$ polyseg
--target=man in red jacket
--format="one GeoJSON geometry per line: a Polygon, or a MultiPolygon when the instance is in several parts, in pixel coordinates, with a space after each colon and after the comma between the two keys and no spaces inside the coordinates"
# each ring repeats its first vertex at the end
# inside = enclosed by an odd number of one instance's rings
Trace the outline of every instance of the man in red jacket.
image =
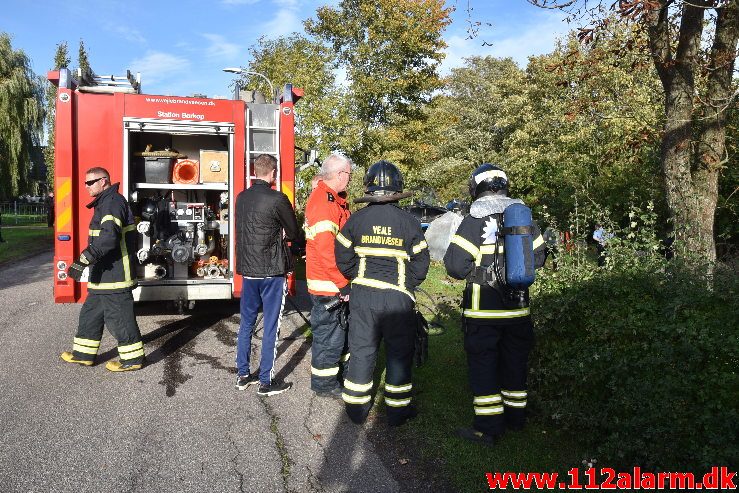
{"type": "Polygon", "coordinates": [[[323,162],[318,182],[307,202],[305,215],[307,287],[313,304],[311,312],[312,346],[311,375],[311,389],[319,395],[341,398],[340,367],[346,347],[346,331],[341,325],[339,317],[342,310],[337,306],[349,300],[350,283],[338,269],[334,254],[334,239],[349,217],[350,213],[345,198],[345,192],[351,177],[351,161],[344,156],[333,154],[323,162]]]}

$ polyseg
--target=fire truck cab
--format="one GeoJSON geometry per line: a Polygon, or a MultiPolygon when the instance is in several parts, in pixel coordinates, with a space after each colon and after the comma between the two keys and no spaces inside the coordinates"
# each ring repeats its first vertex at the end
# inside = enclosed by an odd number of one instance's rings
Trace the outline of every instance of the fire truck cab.
{"type": "Polygon", "coordinates": [[[137,251],[127,253],[134,256],[137,269],[138,287],[133,291],[135,301],[167,300],[182,303],[199,300],[228,299],[241,296],[241,277],[235,274],[234,208],[236,196],[251,184],[253,160],[260,154],[274,155],[278,161],[277,188],[286,194],[294,205],[295,173],[294,135],[294,105],[303,92],[287,84],[278,102],[248,103],[240,99],[216,99],[142,94],[139,77],[96,76],[63,69],[48,72],[48,78],[57,88],[55,135],[55,213],[54,298],[57,303],[82,302],[86,295],[85,276],[79,284],[67,277],[66,269],[88,244],[88,227],[93,211],[85,206],[91,201],[83,182],[86,170],[98,166],[109,170],[112,183],[120,183],[119,192],[127,198],[137,220],[137,251]]]}

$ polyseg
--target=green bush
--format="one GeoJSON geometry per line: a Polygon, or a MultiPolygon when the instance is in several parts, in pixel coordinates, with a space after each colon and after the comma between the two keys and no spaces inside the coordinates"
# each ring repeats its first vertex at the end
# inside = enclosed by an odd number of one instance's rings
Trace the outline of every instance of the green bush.
{"type": "Polygon", "coordinates": [[[655,219],[651,209],[631,212],[627,229],[619,231],[609,246],[606,266],[600,269],[585,254],[581,243],[560,258],[558,271],[543,271],[535,284],[532,310],[539,340],[531,361],[531,400],[536,410],[582,438],[600,463],[626,468],[638,465],[652,469],[700,471],[714,465],[736,465],[739,461],[737,445],[739,386],[739,340],[736,273],[716,266],[709,268],[681,255],[670,262],[661,257],[654,226],[655,219]]]}

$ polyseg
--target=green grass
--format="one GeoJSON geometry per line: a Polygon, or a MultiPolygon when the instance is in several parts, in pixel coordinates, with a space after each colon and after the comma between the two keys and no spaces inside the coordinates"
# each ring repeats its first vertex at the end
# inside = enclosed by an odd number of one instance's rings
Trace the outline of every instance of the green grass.
{"type": "Polygon", "coordinates": [[[37,227],[14,227],[12,228],[2,227],[2,237],[5,242],[0,244],[0,264],[24,258],[53,248],[53,229],[45,227],[41,228],[37,227]]]}
{"type": "Polygon", "coordinates": [[[580,466],[585,454],[570,438],[558,432],[541,417],[530,411],[530,422],[523,431],[507,433],[494,449],[463,441],[454,435],[455,428],[471,426],[473,416],[472,395],[467,382],[466,356],[463,349],[463,335],[460,328],[459,302],[464,283],[448,278],[442,264],[432,263],[427,280],[420,286],[428,295],[418,292],[417,301],[428,321],[440,323],[444,328],[441,334],[430,337],[430,356],[425,366],[414,370],[414,388],[418,391],[417,400],[420,411],[419,416],[400,432],[420,444],[422,455],[430,460],[437,457],[443,458],[447,468],[447,474],[462,492],[487,490],[485,472],[510,471],[520,472],[557,471],[563,474],[571,467],[580,466]]]}
{"type": "Polygon", "coordinates": [[[13,226],[17,225],[30,226],[30,225],[43,226],[47,226],[46,215],[42,215],[8,214],[2,214],[2,226],[13,226]]]}

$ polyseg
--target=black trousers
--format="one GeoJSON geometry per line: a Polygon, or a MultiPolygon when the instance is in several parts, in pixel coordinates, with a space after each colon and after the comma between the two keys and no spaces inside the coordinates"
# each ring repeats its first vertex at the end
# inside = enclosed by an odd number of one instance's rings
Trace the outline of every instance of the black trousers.
{"type": "Polygon", "coordinates": [[[311,390],[318,392],[328,392],[341,387],[342,373],[342,365],[348,360],[349,354],[347,350],[347,332],[340,324],[339,316],[341,308],[337,308],[331,311],[325,309],[326,304],[335,300],[336,296],[320,296],[310,295],[313,304],[310,317],[312,336],[311,379],[311,390]]]}
{"type": "Polygon", "coordinates": [[[351,357],[344,380],[343,398],[347,413],[354,423],[361,423],[366,419],[372,404],[373,375],[380,341],[384,339],[386,354],[386,372],[384,392],[388,423],[392,425],[402,422],[411,411],[412,391],[412,366],[415,338],[415,325],[414,302],[407,294],[389,289],[379,289],[360,285],[352,288],[350,299],[350,311],[348,340],[351,357]]]}
{"type": "Polygon", "coordinates": [[[144,358],[143,344],[134,313],[132,292],[106,294],[97,294],[88,291],[88,296],[82,307],[79,318],[78,330],[74,339],[73,352],[76,359],[94,361],[99,349],[104,326],[108,329],[118,342],[118,350],[121,361],[129,363],[141,363],[144,358]]]}
{"type": "Polygon", "coordinates": [[[484,325],[476,323],[476,319],[466,319],[466,330],[464,338],[464,347],[467,354],[469,379],[473,395],[474,418],[473,427],[477,430],[490,435],[502,435],[506,428],[519,429],[524,426],[526,417],[528,358],[534,343],[533,325],[529,316],[520,321],[507,325],[484,325]]]}

